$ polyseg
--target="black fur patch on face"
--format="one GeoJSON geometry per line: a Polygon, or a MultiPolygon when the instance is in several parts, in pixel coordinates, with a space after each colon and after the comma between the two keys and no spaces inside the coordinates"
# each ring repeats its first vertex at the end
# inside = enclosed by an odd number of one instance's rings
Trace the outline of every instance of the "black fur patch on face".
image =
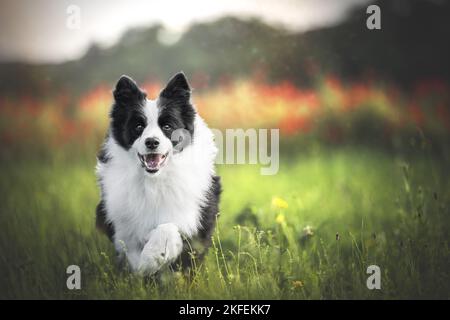
{"type": "Polygon", "coordinates": [[[111,121],[111,130],[114,138],[120,146],[127,150],[131,147],[134,142],[142,133],[146,125],[146,118],[144,115],[143,108],[146,102],[146,93],[140,90],[136,83],[130,78],[126,76],[122,76],[119,80],[113,93],[115,101],[110,115],[111,121]]]}
{"type": "MultiPolygon", "coordinates": [[[[196,112],[194,108],[190,102],[191,90],[184,73],[179,73],[172,77],[169,81],[167,85],[160,94],[158,101],[158,106],[160,109],[158,124],[166,136],[171,139],[174,131],[178,129],[184,129],[188,131],[190,135],[190,141],[192,141],[194,130],[194,123],[196,112]]],[[[180,141],[172,141],[174,148],[180,141]]]]}

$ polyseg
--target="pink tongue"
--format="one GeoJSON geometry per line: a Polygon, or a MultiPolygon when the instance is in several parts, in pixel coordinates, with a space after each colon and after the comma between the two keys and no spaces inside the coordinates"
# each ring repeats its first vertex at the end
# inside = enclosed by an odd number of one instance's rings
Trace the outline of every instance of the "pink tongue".
{"type": "Polygon", "coordinates": [[[146,162],[149,167],[154,168],[158,166],[161,160],[162,156],[161,154],[150,154],[146,156],[146,162]]]}

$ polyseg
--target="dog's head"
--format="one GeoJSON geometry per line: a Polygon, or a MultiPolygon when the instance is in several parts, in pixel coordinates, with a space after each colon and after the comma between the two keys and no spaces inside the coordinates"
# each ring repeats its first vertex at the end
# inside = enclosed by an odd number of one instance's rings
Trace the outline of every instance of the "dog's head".
{"type": "Polygon", "coordinates": [[[117,83],[113,93],[115,102],[111,112],[111,133],[117,144],[129,152],[131,157],[135,157],[137,165],[142,167],[149,176],[156,176],[169,164],[172,156],[182,151],[191,141],[194,129],[194,123],[196,112],[190,101],[191,90],[184,73],[179,73],[171,78],[156,100],[148,100],[145,94],[130,77],[122,76],[117,83]]]}

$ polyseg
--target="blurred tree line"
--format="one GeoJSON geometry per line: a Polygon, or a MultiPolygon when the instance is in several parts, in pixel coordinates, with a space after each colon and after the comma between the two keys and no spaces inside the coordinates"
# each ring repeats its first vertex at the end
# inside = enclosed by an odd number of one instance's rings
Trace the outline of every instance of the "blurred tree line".
{"type": "Polygon", "coordinates": [[[130,30],[113,47],[101,48],[94,44],[81,59],[60,64],[30,65],[19,63],[0,63],[0,95],[31,94],[49,94],[63,90],[75,95],[102,83],[112,84],[121,74],[129,74],[140,82],[151,80],[164,81],[176,71],[183,70],[191,77],[196,76],[197,89],[231,78],[264,75],[266,80],[275,82],[286,80],[302,86],[312,85],[319,74],[332,73],[346,80],[356,80],[367,76],[380,78],[406,87],[418,79],[437,78],[450,81],[450,2],[434,0],[397,1],[375,1],[381,8],[381,30],[367,30],[366,25],[366,6],[355,8],[341,24],[303,33],[297,33],[267,25],[256,19],[244,20],[228,16],[211,23],[200,23],[191,26],[175,44],[167,45],[161,41],[161,33],[165,31],[161,25],[155,25],[149,28],[130,30]]]}

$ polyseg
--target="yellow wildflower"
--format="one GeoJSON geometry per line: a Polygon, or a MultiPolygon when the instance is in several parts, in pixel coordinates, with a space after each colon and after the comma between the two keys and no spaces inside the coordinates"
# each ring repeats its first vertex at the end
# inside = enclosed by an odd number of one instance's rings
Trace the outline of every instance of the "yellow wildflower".
{"type": "Polygon", "coordinates": [[[276,221],[278,224],[282,224],[285,223],[286,219],[285,221],[285,217],[283,213],[282,215],[281,213],[277,215],[276,217],[276,221]]]}
{"type": "Polygon", "coordinates": [[[279,209],[284,209],[288,208],[288,203],[283,199],[279,197],[273,197],[272,202],[272,206],[279,209]]]}

